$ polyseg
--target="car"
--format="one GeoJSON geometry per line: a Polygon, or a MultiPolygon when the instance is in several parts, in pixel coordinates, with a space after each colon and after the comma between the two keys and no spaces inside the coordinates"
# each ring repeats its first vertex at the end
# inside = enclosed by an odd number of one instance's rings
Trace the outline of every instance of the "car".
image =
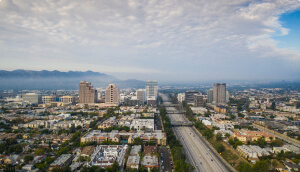
{"type": "Polygon", "coordinates": [[[210,160],[213,161],[213,159],[210,160]]]}
{"type": "Polygon", "coordinates": [[[202,165],[202,162],[200,162],[200,165],[202,165]]]}

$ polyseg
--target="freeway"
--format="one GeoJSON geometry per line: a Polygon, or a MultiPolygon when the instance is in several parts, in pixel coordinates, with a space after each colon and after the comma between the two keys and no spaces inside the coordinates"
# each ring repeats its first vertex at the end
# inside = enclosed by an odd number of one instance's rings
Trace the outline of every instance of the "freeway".
{"type": "MultiPolygon", "coordinates": [[[[192,127],[174,127],[173,129],[176,136],[180,141],[182,144],[187,156],[189,162],[196,168],[195,171],[212,172],[224,172],[229,171],[225,166],[216,156],[209,148],[204,142],[200,136],[196,133],[192,127]]],[[[169,117],[171,121],[185,121],[185,120],[182,114],[170,114],[169,117]]]]}
{"type": "MultiPolygon", "coordinates": [[[[184,126],[180,127],[172,127],[174,133],[182,145],[187,157],[188,162],[189,162],[195,167],[195,171],[198,172],[225,172],[230,171],[226,166],[226,165],[222,163],[216,155],[212,152],[208,146],[192,127],[189,127],[184,126]]],[[[168,96],[164,95],[165,94],[160,94],[160,95],[163,99],[163,104],[166,108],[167,112],[172,112],[167,114],[170,119],[171,123],[174,122],[186,122],[186,120],[183,115],[182,113],[174,113],[174,112],[178,112],[175,107],[172,107],[170,102],[168,96]]]]}

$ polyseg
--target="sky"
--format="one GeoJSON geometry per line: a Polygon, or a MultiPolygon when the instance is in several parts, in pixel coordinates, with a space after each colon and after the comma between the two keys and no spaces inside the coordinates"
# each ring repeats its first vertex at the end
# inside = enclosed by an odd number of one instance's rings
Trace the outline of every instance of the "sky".
{"type": "Polygon", "coordinates": [[[17,69],[36,70],[85,71],[89,70],[109,74],[124,79],[156,80],[161,81],[180,82],[218,80],[300,80],[300,0],[294,0],[162,0],[58,0],[0,0],[0,70],[13,70],[17,69]]]}

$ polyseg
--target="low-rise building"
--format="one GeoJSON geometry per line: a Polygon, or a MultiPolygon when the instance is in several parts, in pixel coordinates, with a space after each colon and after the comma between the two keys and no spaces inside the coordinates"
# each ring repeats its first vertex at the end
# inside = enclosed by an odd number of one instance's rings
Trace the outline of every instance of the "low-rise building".
{"type": "Polygon", "coordinates": [[[138,169],[139,167],[140,160],[140,156],[138,155],[130,155],[128,156],[127,165],[126,163],[127,168],[138,169]]]}
{"type": "Polygon", "coordinates": [[[98,127],[99,129],[103,129],[111,127],[115,125],[116,125],[116,118],[114,117],[110,117],[110,118],[101,123],[99,123],[98,127]]]}
{"type": "Polygon", "coordinates": [[[214,134],[216,135],[217,133],[221,133],[223,138],[224,137],[225,137],[226,134],[229,134],[231,136],[235,134],[231,131],[229,130],[214,130],[214,134]]]}
{"type": "Polygon", "coordinates": [[[141,165],[146,167],[146,169],[147,167],[149,172],[150,170],[150,169],[155,167],[158,168],[159,166],[158,162],[158,158],[156,156],[146,155],[143,157],[142,163],[141,161],[141,165]]]}
{"type": "Polygon", "coordinates": [[[68,165],[70,165],[73,159],[73,155],[71,154],[63,154],[58,158],[51,164],[50,163],[49,171],[51,171],[55,168],[62,168],[68,165]]]}
{"type": "Polygon", "coordinates": [[[267,156],[270,155],[267,151],[258,146],[254,145],[249,145],[249,148],[256,152],[258,156],[259,157],[263,156],[267,156]]]}
{"type": "Polygon", "coordinates": [[[33,170],[34,169],[34,165],[30,164],[27,164],[22,167],[22,171],[29,172],[33,170]]]}
{"type": "Polygon", "coordinates": [[[118,131],[114,130],[111,132],[103,132],[99,130],[92,130],[84,135],[81,139],[81,143],[90,142],[94,142],[101,143],[104,141],[111,141],[118,142],[122,141],[126,142],[130,144],[133,143],[134,139],[138,137],[142,138],[143,142],[153,141],[154,142],[159,145],[166,145],[166,134],[164,133],[160,130],[156,130],[151,132],[137,131],[132,131],[128,132],[124,131],[118,131]]]}
{"type": "Polygon", "coordinates": [[[95,147],[93,146],[88,146],[84,148],[80,154],[80,156],[86,157],[90,157],[94,151],[95,149],[95,147]]]}
{"type": "Polygon", "coordinates": [[[148,129],[153,131],[154,129],[154,119],[133,119],[131,124],[130,127],[131,128],[133,128],[139,130],[144,129],[148,129]]]}
{"type": "Polygon", "coordinates": [[[271,142],[273,140],[275,140],[275,135],[272,135],[266,132],[262,131],[253,131],[247,130],[241,129],[243,130],[235,130],[234,133],[234,137],[235,137],[241,141],[243,142],[252,141],[256,141],[260,138],[264,138],[266,140],[264,141],[271,142]]]}
{"type": "Polygon", "coordinates": [[[132,147],[130,153],[130,155],[138,155],[139,153],[140,150],[141,152],[141,145],[135,145],[133,146],[132,147]]]}
{"type": "Polygon", "coordinates": [[[97,166],[101,168],[105,168],[109,167],[114,163],[112,162],[117,161],[120,166],[123,167],[124,165],[124,159],[128,145],[98,145],[95,149],[92,155],[91,154],[91,159],[88,163],[89,166],[97,166]]]}
{"type": "Polygon", "coordinates": [[[255,158],[258,158],[258,156],[256,152],[247,146],[245,145],[240,145],[242,146],[237,146],[237,149],[236,150],[245,158],[253,158],[251,159],[255,158]]]}

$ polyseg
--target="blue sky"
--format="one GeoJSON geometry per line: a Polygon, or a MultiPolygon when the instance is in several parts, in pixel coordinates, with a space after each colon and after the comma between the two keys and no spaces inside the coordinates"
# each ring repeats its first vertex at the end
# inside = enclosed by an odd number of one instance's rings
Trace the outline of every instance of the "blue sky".
{"type": "Polygon", "coordinates": [[[300,71],[299,32],[299,17],[300,0],[216,0],[212,1],[202,0],[178,0],[174,1],[166,0],[114,0],[110,1],[104,0],[57,0],[36,1],[28,0],[0,0],[0,69],[5,70],[25,69],[30,70],[54,70],[67,71],[71,70],[84,71],[90,70],[109,74],[122,79],[131,79],[167,81],[178,82],[182,81],[233,80],[300,80],[300,71]]]}
{"type": "Polygon", "coordinates": [[[274,39],[278,41],[279,41],[278,46],[280,48],[285,48],[297,51],[299,54],[300,52],[300,10],[296,10],[298,11],[289,12],[280,16],[280,22],[283,26],[284,27],[289,29],[289,34],[282,36],[275,36],[274,39]]]}

